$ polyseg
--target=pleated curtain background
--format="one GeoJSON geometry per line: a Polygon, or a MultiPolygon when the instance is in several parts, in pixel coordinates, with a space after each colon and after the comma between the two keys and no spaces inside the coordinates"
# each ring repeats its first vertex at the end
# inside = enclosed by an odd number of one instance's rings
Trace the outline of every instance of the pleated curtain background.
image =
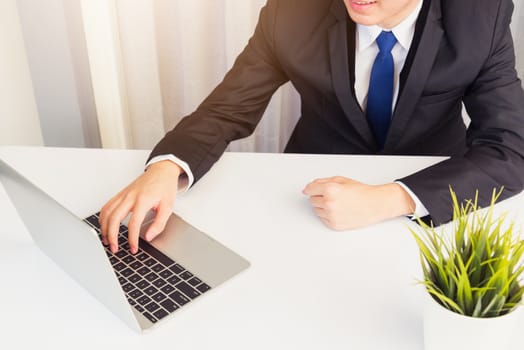
{"type": "MultiPolygon", "coordinates": [[[[223,77],[247,42],[255,27],[260,9],[266,0],[116,0],[116,13],[120,39],[123,70],[129,113],[129,146],[133,148],[150,148],[184,116],[192,112],[223,77]]],[[[277,92],[256,131],[251,137],[233,143],[228,150],[239,151],[277,152],[282,151],[299,115],[299,99],[292,86],[287,84],[277,92]]],[[[518,66],[521,78],[524,73],[524,11],[523,0],[515,0],[516,9],[512,27],[519,60],[518,66]]]]}
{"type": "Polygon", "coordinates": [[[512,32],[514,37],[515,47],[517,59],[517,69],[519,73],[520,78],[524,80],[524,0],[514,0],[515,8],[514,14],[512,20],[512,32]]]}
{"type": "MultiPolygon", "coordinates": [[[[257,22],[260,9],[266,0],[116,0],[116,14],[121,52],[121,60],[127,107],[128,147],[149,149],[182,118],[193,111],[221,80],[249,39],[257,22]]],[[[282,151],[299,115],[298,95],[288,83],[276,93],[260,125],[251,137],[232,143],[229,149],[235,151],[277,152],[282,151]]],[[[105,116],[99,114],[99,119],[105,116]]]]}

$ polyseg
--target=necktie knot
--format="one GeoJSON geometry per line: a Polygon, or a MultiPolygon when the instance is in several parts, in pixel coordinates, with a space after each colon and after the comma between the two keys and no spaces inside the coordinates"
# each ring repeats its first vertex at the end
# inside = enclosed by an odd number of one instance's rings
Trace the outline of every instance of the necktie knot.
{"type": "Polygon", "coordinates": [[[392,48],[393,48],[397,41],[397,40],[394,34],[390,31],[382,31],[380,35],[377,37],[376,41],[379,48],[380,52],[391,52],[392,48]]]}

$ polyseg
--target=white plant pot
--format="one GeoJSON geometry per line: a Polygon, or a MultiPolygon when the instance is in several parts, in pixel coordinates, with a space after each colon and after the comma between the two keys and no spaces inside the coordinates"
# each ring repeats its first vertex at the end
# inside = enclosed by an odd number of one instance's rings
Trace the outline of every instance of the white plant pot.
{"type": "Polygon", "coordinates": [[[503,350],[507,349],[512,340],[514,331],[518,323],[519,318],[523,308],[519,307],[508,314],[499,317],[489,318],[475,318],[461,315],[444,308],[426,293],[426,302],[424,316],[424,350],[465,350],[469,349],[480,350],[503,350]]]}

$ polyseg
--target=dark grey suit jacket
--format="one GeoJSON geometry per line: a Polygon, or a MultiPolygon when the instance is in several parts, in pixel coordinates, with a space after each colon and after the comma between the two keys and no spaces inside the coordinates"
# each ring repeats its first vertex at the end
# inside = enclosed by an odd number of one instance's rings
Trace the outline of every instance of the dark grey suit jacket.
{"type": "Polygon", "coordinates": [[[449,185],[455,190],[460,200],[474,198],[477,188],[480,192],[480,205],[488,204],[493,188],[505,187],[503,199],[522,191],[524,172],[524,92],[516,74],[513,44],[509,27],[513,6],[511,0],[425,0],[417,25],[414,40],[401,75],[400,93],[384,149],[379,151],[365,116],[356,100],[354,90],[354,57],[355,25],[348,16],[343,0],[269,0],[262,12],[254,35],[222,82],[198,108],[195,112],[181,121],[154,149],[150,157],[170,153],[188,162],[197,180],[204,175],[224,151],[230,141],[248,136],[254,130],[275,90],[289,80],[301,95],[301,116],[286,148],[286,152],[337,154],[445,155],[450,159],[400,180],[410,187],[428,209],[436,225],[450,220],[452,216],[449,185]],[[465,127],[461,114],[463,101],[472,120],[470,128],[465,127]]]}

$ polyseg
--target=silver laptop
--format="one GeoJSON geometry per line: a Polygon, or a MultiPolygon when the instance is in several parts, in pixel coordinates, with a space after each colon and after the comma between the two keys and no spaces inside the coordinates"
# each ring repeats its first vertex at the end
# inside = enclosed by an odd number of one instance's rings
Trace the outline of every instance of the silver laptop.
{"type": "MultiPolygon", "coordinates": [[[[140,332],[166,321],[175,313],[245,269],[250,265],[248,261],[192,226],[173,213],[169,219],[163,233],[150,243],[140,238],[140,251],[134,255],[130,255],[127,243],[127,227],[121,224],[119,236],[120,250],[114,255],[101,243],[97,213],[85,219],[78,218],[6,163],[0,159],[0,180],[32,237],[41,250],[66,272],[130,327],[140,332]]],[[[143,232],[147,227],[147,221],[142,227],[143,232]]]]}

